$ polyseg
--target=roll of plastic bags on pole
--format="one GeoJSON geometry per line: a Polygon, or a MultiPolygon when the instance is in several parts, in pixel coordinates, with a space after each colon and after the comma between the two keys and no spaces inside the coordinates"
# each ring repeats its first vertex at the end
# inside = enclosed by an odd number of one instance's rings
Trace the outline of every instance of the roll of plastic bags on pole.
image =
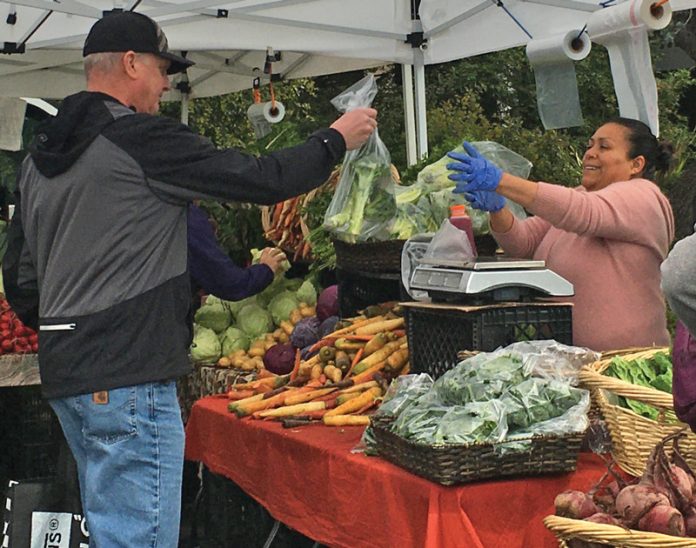
{"type": "Polygon", "coordinates": [[[592,41],[605,46],[609,54],[613,80],[621,116],[640,120],[647,124],[655,136],[659,135],[657,91],[651,60],[647,31],[664,29],[671,22],[672,12],[669,3],[655,8],[652,0],[627,0],[626,2],[594,12],[588,20],[587,31],[592,41]]]}
{"type": "Polygon", "coordinates": [[[539,40],[530,40],[525,50],[535,75],[537,104],[541,121],[546,129],[554,129],[583,125],[583,119],[580,104],[574,62],[587,58],[591,49],[591,41],[586,34],[577,30],[572,30],[566,33],[539,40]]]}

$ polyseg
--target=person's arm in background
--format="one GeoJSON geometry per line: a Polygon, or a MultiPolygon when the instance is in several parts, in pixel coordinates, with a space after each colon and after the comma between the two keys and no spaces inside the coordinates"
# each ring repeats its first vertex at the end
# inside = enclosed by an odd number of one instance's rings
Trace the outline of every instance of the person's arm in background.
{"type": "Polygon", "coordinates": [[[199,208],[191,203],[188,209],[188,240],[189,272],[194,281],[208,293],[225,300],[240,300],[258,293],[270,285],[274,277],[274,273],[284,256],[278,249],[275,256],[270,248],[263,250],[261,263],[244,268],[237,266],[219,246],[207,215],[199,208]]]}
{"type": "Polygon", "coordinates": [[[677,242],[661,266],[662,279],[661,286],[670,307],[687,328],[692,335],[696,333],[696,277],[694,273],[696,269],[696,233],[677,242]]]}
{"type": "Polygon", "coordinates": [[[13,310],[25,325],[34,329],[38,329],[39,306],[39,294],[36,271],[31,254],[24,236],[23,219],[21,209],[21,199],[19,189],[15,193],[15,211],[7,229],[7,248],[2,263],[3,283],[6,297],[13,310]]]}

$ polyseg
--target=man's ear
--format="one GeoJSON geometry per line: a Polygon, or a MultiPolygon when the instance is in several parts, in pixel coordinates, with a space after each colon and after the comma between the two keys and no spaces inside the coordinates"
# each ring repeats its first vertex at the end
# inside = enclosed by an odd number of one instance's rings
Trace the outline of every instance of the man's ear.
{"type": "Polygon", "coordinates": [[[634,176],[642,175],[644,171],[646,163],[646,159],[643,155],[639,155],[635,158],[631,160],[631,175],[634,176]]]}
{"type": "Polygon", "coordinates": [[[131,79],[136,79],[138,75],[138,70],[136,67],[137,54],[133,51],[129,51],[122,55],[121,62],[122,66],[126,75],[131,79]]]}

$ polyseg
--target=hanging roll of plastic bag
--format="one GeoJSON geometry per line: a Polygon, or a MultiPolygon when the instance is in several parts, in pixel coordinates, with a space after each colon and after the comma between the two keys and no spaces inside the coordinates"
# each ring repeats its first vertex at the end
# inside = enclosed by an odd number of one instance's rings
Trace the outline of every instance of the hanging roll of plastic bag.
{"type": "Polygon", "coordinates": [[[546,129],[564,128],[582,125],[583,121],[579,98],[574,62],[583,59],[589,55],[591,48],[591,41],[584,32],[573,30],[561,35],[556,35],[545,39],[528,41],[526,53],[535,74],[537,105],[541,121],[546,129]]]}
{"type": "MultiPolygon", "coordinates": [[[[391,238],[389,229],[392,219],[396,214],[396,203],[394,193],[395,184],[392,177],[390,155],[376,129],[367,141],[359,148],[346,153],[341,170],[341,174],[332,200],[326,212],[323,226],[338,239],[350,243],[354,243],[368,240],[383,241],[391,238]]],[[[334,98],[331,102],[342,113],[357,108],[370,107],[378,90],[374,75],[370,74],[334,98]]]]}
{"type": "Polygon", "coordinates": [[[640,120],[648,125],[655,136],[659,136],[657,90],[652,65],[647,30],[659,30],[665,28],[671,21],[672,11],[669,3],[653,9],[653,0],[629,0],[623,3],[594,12],[588,20],[587,31],[592,41],[605,46],[609,54],[613,80],[621,116],[640,120]]]}

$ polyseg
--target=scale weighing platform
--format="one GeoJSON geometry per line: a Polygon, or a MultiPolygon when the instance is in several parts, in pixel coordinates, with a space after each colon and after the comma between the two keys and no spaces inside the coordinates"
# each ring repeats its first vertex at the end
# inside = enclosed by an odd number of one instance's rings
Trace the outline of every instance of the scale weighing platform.
{"type": "Polygon", "coordinates": [[[564,278],[547,268],[543,260],[514,259],[501,256],[493,257],[479,257],[472,261],[452,261],[441,259],[420,259],[411,276],[410,287],[427,292],[433,301],[465,301],[490,302],[531,300],[537,297],[574,296],[574,286],[564,278]]]}

